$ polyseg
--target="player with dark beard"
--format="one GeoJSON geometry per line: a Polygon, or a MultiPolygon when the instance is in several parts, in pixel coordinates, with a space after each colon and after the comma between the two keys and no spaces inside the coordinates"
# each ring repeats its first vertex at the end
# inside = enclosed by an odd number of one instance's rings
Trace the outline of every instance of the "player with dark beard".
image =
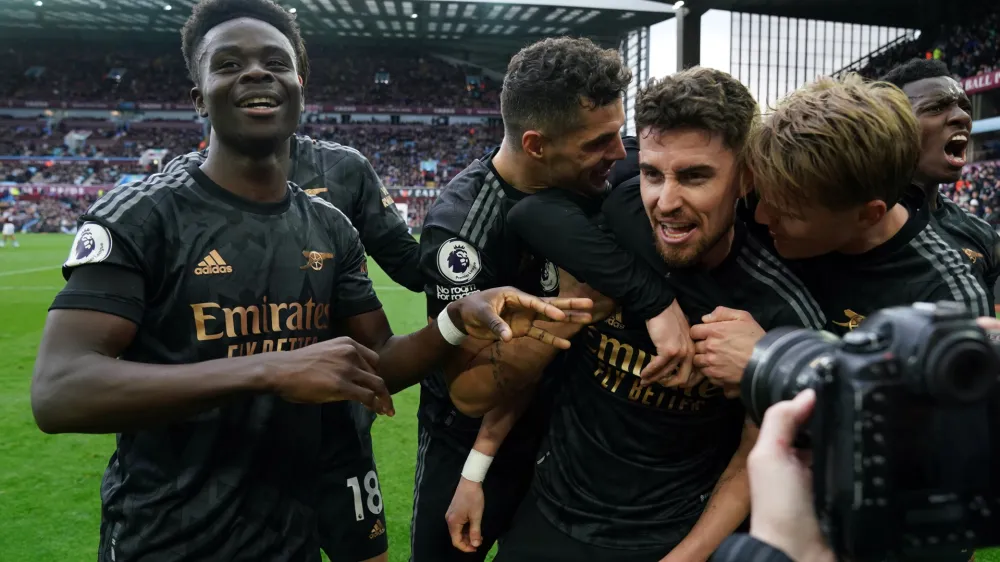
{"type": "MultiPolygon", "coordinates": [[[[318,561],[321,547],[335,560],[354,561],[385,553],[385,536],[371,533],[373,525],[385,526],[377,484],[367,480],[372,466],[363,455],[346,400],[357,400],[378,413],[393,414],[391,393],[418,382],[427,369],[445,359],[469,335],[507,340],[527,335],[561,346],[567,343],[530,325],[538,313],[565,320],[567,315],[552,305],[508,287],[485,291],[450,304],[428,327],[407,336],[393,336],[367,274],[364,252],[355,229],[336,207],[288,183],[279,155],[298,123],[303,101],[298,64],[303,55],[298,28],[283,8],[267,0],[211,0],[197,4],[183,31],[183,50],[195,85],[191,95],[198,114],[211,117],[216,130],[204,164],[118,187],[88,209],[63,271],[69,281],[50,307],[32,381],[32,408],[43,432],[117,433],[117,445],[102,482],[101,560],[223,560],[318,561]],[[349,493],[332,492],[353,485],[366,501],[354,502],[349,493]]],[[[565,308],[589,306],[587,301],[552,301],[565,308]]]]}
{"type": "MultiPolygon", "coordinates": [[[[428,213],[421,239],[423,273],[428,277],[428,317],[432,317],[450,301],[470,292],[508,283],[537,294],[554,294],[560,283],[555,267],[532,254],[506,225],[507,211],[519,200],[551,186],[569,186],[588,193],[604,192],[614,162],[625,156],[619,131],[624,121],[622,95],[632,76],[615,51],[602,49],[586,39],[557,38],[544,40],[524,48],[511,59],[500,98],[506,133],[500,149],[470,165],[450,182],[428,213]]],[[[469,340],[464,358],[423,382],[419,415],[419,444],[411,535],[413,561],[483,560],[495,540],[503,534],[530,482],[537,446],[548,415],[548,405],[557,376],[543,377],[537,397],[524,389],[534,387],[554,352],[525,340],[500,346],[469,340]],[[483,518],[480,544],[464,553],[453,548],[444,515],[465,467],[491,464],[507,477],[485,483],[490,505],[483,518]],[[509,412],[527,410],[502,452],[486,455],[471,449],[478,433],[509,412]],[[522,377],[519,364],[535,361],[538,356],[546,357],[535,370],[522,377]]],[[[644,320],[671,317],[676,325],[679,309],[670,297],[638,282],[633,298],[651,313],[644,320]]],[[[665,329],[666,339],[675,344],[674,359],[688,365],[694,347],[685,330],[665,329]]],[[[623,270],[621,278],[643,279],[623,270]]]]}
{"type": "Polygon", "coordinates": [[[940,184],[953,183],[961,179],[962,168],[966,163],[966,151],[971,130],[971,102],[957,81],[952,78],[946,65],[941,60],[913,59],[891,70],[881,79],[900,87],[908,97],[921,127],[921,151],[914,182],[924,196],[933,218],[950,237],[949,241],[966,256],[984,287],[995,309],[995,286],[1000,273],[1000,236],[987,222],[968,213],[940,192],[940,184]]]}
{"type": "MultiPolygon", "coordinates": [[[[625,307],[579,334],[561,365],[567,378],[556,400],[551,425],[538,459],[533,485],[501,547],[497,560],[526,562],[546,560],[643,561],[650,560],[703,561],[748,515],[749,495],[743,467],[756,430],[745,426],[741,403],[706,380],[692,388],[644,387],[638,375],[655,353],[644,325],[625,307]]],[[[532,247],[546,247],[546,257],[558,263],[573,262],[594,278],[606,261],[576,241],[587,234],[561,220],[579,209],[599,222],[603,203],[604,214],[630,226],[628,235],[661,277],[669,276],[681,306],[693,319],[708,315],[722,305],[747,309],[765,326],[822,326],[822,314],[800,284],[735,218],[735,202],[743,193],[742,153],[746,137],[758,116],[756,103],[743,85],[725,73],[698,67],[649,84],[637,97],[638,164],[642,174],[613,189],[607,198],[553,189],[522,200],[509,214],[508,221],[532,247]],[[662,235],[662,225],[683,222],[699,227],[683,238],[662,235]],[[532,232],[530,227],[547,217],[553,217],[555,232],[532,232]],[[760,263],[769,270],[766,276],[759,273],[760,263]]],[[[459,536],[455,546],[466,548],[468,540],[459,536]]],[[[460,495],[475,493],[461,487],[456,494],[456,505],[460,495]]]]}

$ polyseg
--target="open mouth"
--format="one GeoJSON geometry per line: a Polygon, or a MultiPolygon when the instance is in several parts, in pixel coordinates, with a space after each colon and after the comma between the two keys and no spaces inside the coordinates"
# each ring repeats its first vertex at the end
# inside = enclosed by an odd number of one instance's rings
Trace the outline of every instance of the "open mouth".
{"type": "Polygon", "coordinates": [[[944,153],[949,165],[959,168],[963,167],[966,163],[966,152],[969,141],[968,133],[958,133],[949,138],[944,147],[944,153]]]}
{"type": "Polygon", "coordinates": [[[274,113],[282,103],[280,99],[272,96],[256,96],[245,98],[236,105],[245,112],[251,115],[268,115],[274,113]]]}
{"type": "Polygon", "coordinates": [[[668,244],[678,244],[688,241],[698,227],[693,223],[667,222],[659,222],[657,230],[661,240],[668,244]]]}

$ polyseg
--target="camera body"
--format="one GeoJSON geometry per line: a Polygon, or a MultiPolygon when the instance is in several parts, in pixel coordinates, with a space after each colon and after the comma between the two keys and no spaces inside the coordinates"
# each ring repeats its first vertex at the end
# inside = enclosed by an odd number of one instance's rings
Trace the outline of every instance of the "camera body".
{"type": "Polygon", "coordinates": [[[830,333],[799,329],[780,329],[768,333],[757,345],[741,382],[743,399],[752,418],[759,423],[767,407],[811,387],[817,392],[816,408],[796,444],[812,448],[815,507],[822,528],[837,553],[859,561],[951,559],[979,547],[1000,545],[1000,351],[963,307],[949,303],[919,303],[909,307],[888,308],[872,315],[860,326],[840,339],[830,333]]]}

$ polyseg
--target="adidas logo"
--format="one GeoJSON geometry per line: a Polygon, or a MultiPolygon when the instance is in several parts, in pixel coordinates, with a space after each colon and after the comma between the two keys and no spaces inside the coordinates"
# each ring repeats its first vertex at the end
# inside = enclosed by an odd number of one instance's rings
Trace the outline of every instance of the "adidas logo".
{"type": "Polygon", "coordinates": [[[369,536],[370,539],[374,539],[379,536],[385,534],[386,530],[385,526],[382,524],[381,520],[377,520],[369,536]]]}
{"type": "Polygon", "coordinates": [[[194,271],[195,275],[225,274],[233,272],[232,266],[227,265],[217,250],[212,250],[203,260],[198,263],[194,271]]]}

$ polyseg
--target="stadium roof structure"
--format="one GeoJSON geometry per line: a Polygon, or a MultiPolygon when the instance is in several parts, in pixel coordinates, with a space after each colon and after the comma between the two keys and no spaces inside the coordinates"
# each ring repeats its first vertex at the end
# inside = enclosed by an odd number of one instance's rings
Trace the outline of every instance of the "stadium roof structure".
{"type": "MultiPolygon", "coordinates": [[[[524,2],[504,0],[276,0],[295,14],[307,40],[310,44],[339,43],[385,47],[415,47],[441,53],[490,69],[502,71],[511,55],[526,44],[546,36],[561,35],[586,36],[608,47],[618,47],[620,39],[630,30],[655,24],[672,16],[674,11],[671,5],[645,0],[528,0],[524,2]]],[[[179,29],[190,14],[196,0],[0,0],[0,37],[20,38],[31,37],[129,40],[130,36],[138,36],[144,41],[177,41],[179,29]]]]}
{"type": "Polygon", "coordinates": [[[686,5],[693,9],[714,9],[786,17],[871,25],[920,29],[934,21],[948,5],[961,4],[950,0],[750,0],[687,0],[686,5]]]}

